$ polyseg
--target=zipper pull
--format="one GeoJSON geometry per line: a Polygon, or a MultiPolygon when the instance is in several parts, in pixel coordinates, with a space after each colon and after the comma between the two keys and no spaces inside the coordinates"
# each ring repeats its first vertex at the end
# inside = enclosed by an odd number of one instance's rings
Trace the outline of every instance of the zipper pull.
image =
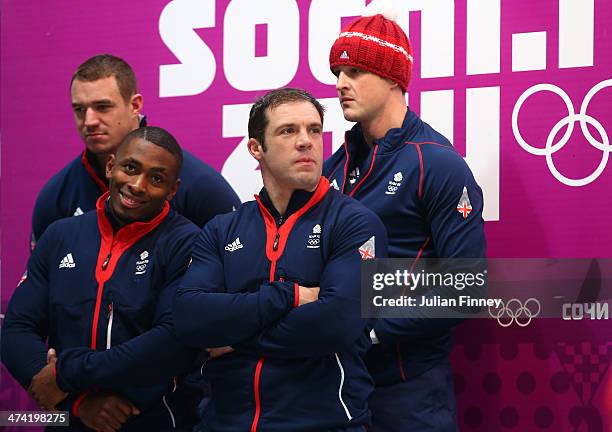
{"type": "Polygon", "coordinates": [[[277,231],[276,236],[273,245],[273,251],[276,251],[278,248],[280,236],[280,235],[277,231]]]}
{"type": "Polygon", "coordinates": [[[111,316],[113,311],[113,304],[112,302],[108,304],[108,308],[107,308],[108,310],[107,319],[110,319],[111,316]]]}
{"type": "Polygon", "coordinates": [[[112,254],[112,252],[109,252],[109,253],[102,265],[102,270],[106,270],[110,261],[112,254]]]}

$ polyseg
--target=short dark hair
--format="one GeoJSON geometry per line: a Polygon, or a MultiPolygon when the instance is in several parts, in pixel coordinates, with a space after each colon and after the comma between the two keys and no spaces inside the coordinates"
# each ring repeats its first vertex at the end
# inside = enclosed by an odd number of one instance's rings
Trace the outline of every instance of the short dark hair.
{"type": "Polygon", "coordinates": [[[287,103],[305,101],[312,103],[320,115],[321,123],[323,123],[325,109],[311,94],[302,89],[286,87],[270,91],[256,100],[250,110],[248,126],[248,132],[249,138],[253,138],[259,141],[264,151],[266,150],[264,139],[265,131],[269,121],[266,112],[268,108],[272,109],[287,103]]]}
{"type": "Polygon", "coordinates": [[[120,148],[133,140],[139,138],[163,148],[174,156],[177,162],[177,178],[181,170],[183,161],[183,151],[175,138],[167,131],[161,127],[149,126],[143,126],[136,129],[127,134],[120,145],[117,151],[118,152],[120,148]]]}
{"type": "Polygon", "coordinates": [[[121,58],[108,54],[101,54],[90,58],[80,65],[74,73],[71,80],[70,86],[72,87],[72,83],[76,80],[89,82],[113,76],[115,77],[120,93],[124,101],[128,102],[133,95],[137,93],[137,81],[133,70],[129,64],[121,58]]]}

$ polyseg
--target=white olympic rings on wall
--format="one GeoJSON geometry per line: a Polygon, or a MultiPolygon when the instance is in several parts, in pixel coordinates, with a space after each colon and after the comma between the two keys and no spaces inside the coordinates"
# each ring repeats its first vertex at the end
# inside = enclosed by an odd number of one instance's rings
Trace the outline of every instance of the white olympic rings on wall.
{"type": "Polygon", "coordinates": [[[512,130],[517,141],[525,151],[537,156],[545,156],[548,168],[554,177],[562,183],[569,186],[578,187],[586,185],[597,179],[606,167],[612,147],[607,133],[601,123],[586,113],[589,104],[594,95],[604,88],[612,86],[612,78],[600,82],[590,89],[582,102],[579,113],[575,113],[572,101],[564,90],[552,84],[541,84],[535,85],[526,90],[517,100],[512,113],[512,130]],[[544,148],[535,147],[527,143],[521,135],[518,125],[518,117],[521,107],[528,97],[540,91],[549,91],[559,95],[567,107],[568,115],[557,122],[550,131],[544,148]],[[576,121],[579,121],[582,132],[591,146],[602,151],[602,159],[594,172],[587,176],[579,179],[570,178],[560,173],[554,164],[552,155],[563,148],[570,139],[576,121]],[[602,138],[601,142],[591,135],[586,124],[590,124],[595,128],[602,138]],[[559,141],[553,144],[557,132],[567,124],[567,129],[559,141]]]}
{"type": "Polygon", "coordinates": [[[534,298],[527,299],[524,304],[519,300],[514,298],[507,301],[507,303],[501,302],[501,307],[493,313],[490,306],[488,309],[489,315],[497,320],[501,327],[509,327],[514,322],[521,327],[525,327],[530,323],[532,319],[539,315],[541,308],[540,302],[534,298]]]}

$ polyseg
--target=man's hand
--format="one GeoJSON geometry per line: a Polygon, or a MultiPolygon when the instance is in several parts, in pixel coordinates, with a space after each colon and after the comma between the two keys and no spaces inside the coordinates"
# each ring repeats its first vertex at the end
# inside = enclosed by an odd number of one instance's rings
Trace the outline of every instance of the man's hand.
{"type": "Polygon", "coordinates": [[[320,291],[320,287],[306,287],[299,285],[299,306],[316,301],[318,300],[318,296],[320,291]]]}
{"type": "Polygon", "coordinates": [[[206,350],[210,353],[210,358],[213,359],[232,352],[235,350],[233,348],[229,346],[224,346],[226,347],[209,348],[206,350]]]}
{"type": "Polygon", "coordinates": [[[141,413],[132,403],[118,396],[108,393],[91,393],[83,399],[78,407],[78,415],[81,421],[88,427],[97,431],[112,432],[118,431],[131,415],[137,415],[141,413]]]}
{"type": "Polygon", "coordinates": [[[67,393],[63,392],[57,385],[55,377],[55,365],[57,361],[57,357],[54,349],[52,347],[48,352],[47,359],[48,364],[38,373],[32,378],[28,392],[40,406],[48,410],[55,410],[57,404],[64,400],[67,396],[67,393]]]}

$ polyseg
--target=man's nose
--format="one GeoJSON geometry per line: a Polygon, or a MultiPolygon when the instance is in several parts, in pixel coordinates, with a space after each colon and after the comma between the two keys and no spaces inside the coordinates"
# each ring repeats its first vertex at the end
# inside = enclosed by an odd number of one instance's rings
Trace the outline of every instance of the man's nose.
{"type": "Polygon", "coordinates": [[[85,114],[84,117],[84,123],[86,127],[91,127],[96,125],[99,123],[99,119],[98,115],[94,109],[90,108],[86,108],[85,114]]]}
{"type": "Polygon", "coordinates": [[[312,143],[310,135],[308,129],[304,129],[299,132],[299,133],[297,137],[297,144],[298,148],[302,149],[306,149],[312,147],[312,143]]]}
{"type": "Polygon", "coordinates": [[[348,88],[347,87],[347,82],[346,75],[343,71],[339,71],[337,79],[336,86],[337,91],[348,88]]]}
{"type": "Polygon", "coordinates": [[[143,193],[146,188],[147,184],[147,182],[146,175],[142,174],[140,174],[132,177],[132,181],[127,185],[129,186],[131,191],[135,194],[143,193]]]}

